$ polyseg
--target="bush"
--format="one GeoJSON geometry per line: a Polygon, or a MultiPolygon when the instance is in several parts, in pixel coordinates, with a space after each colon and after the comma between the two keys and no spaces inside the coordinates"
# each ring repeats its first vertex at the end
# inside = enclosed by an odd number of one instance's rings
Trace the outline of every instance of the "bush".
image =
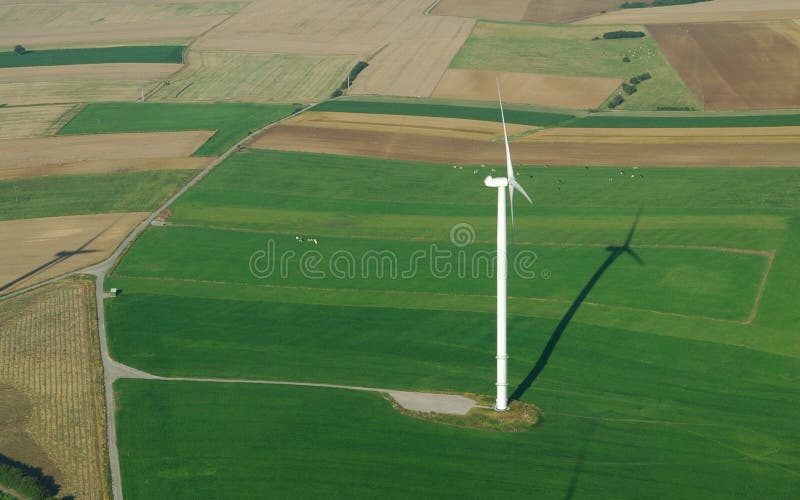
{"type": "Polygon", "coordinates": [[[627,55],[623,57],[622,61],[625,63],[630,63],[631,61],[631,59],[627,55]]]}
{"type": "Polygon", "coordinates": [[[633,85],[637,85],[642,82],[648,80],[652,78],[650,74],[648,73],[644,73],[639,75],[635,76],[630,79],[630,83],[633,85]]]}
{"type": "Polygon", "coordinates": [[[19,45],[15,45],[14,50],[15,53],[19,55],[22,55],[26,53],[28,51],[27,50],[24,46],[17,44],[19,45]]]}
{"type": "Polygon", "coordinates": [[[711,0],[653,0],[652,3],[642,2],[643,1],[629,2],[625,2],[619,6],[622,9],[627,9],[640,8],[655,7],[690,4],[709,1],[711,0]]]}
{"type": "Polygon", "coordinates": [[[660,106],[655,109],[658,111],[695,111],[695,109],[691,107],[685,106],[686,107],[666,106],[660,106]]]}
{"type": "Polygon", "coordinates": [[[637,89],[635,85],[631,85],[627,83],[622,83],[622,88],[625,93],[629,95],[631,95],[637,92],[637,89]]]}
{"type": "Polygon", "coordinates": [[[603,36],[604,39],[611,39],[634,38],[641,38],[646,36],[644,32],[638,31],[630,31],[620,30],[618,31],[606,32],[603,36]]]}
{"type": "Polygon", "coordinates": [[[23,470],[26,466],[0,455],[0,484],[14,490],[27,498],[34,500],[45,500],[54,498],[49,490],[40,480],[23,470]]]}
{"type": "Polygon", "coordinates": [[[620,105],[625,101],[624,97],[620,94],[618,94],[608,103],[608,107],[612,109],[616,108],[620,105]]]}
{"type": "Polygon", "coordinates": [[[359,61],[350,72],[347,79],[345,79],[339,87],[331,94],[331,98],[335,98],[344,94],[344,90],[348,89],[348,84],[352,85],[356,78],[360,73],[364,69],[368,66],[368,63],[364,61],[359,61]]]}

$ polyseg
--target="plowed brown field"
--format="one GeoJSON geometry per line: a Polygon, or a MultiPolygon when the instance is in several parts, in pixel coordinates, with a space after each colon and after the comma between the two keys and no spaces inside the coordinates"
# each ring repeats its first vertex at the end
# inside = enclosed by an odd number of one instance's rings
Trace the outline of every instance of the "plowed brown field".
{"type": "Polygon", "coordinates": [[[159,170],[196,170],[204,167],[217,157],[182,157],[180,158],[127,159],[117,160],[95,160],[21,167],[6,167],[0,166],[0,180],[55,175],[92,174],[118,173],[159,170]]]}
{"type": "Polygon", "coordinates": [[[69,280],[55,284],[0,302],[0,453],[34,467],[40,467],[45,475],[52,476],[61,487],[58,496],[72,496],[82,499],[110,499],[107,477],[107,461],[102,373],[94,312],[94,288],[91,282],[69,280]]]}
{"type": "Polygon", "coordinates": [[[791,21],[774,21],[770,22],[740,23],[664,24],[648,26],[649,30],[659,43],[665,55],[697,97],[710,110],[789,108],[800,106],[800,87],[797,83],[800,79],[800,26],[791,21]]]}
{"type": "Polygon", "coordinates": [[[189,131],[183,132],[133,133],[83,135],[34,138],[0,141],[0,170],[63,164],[96,160],[100,161],[157,158],[172,158],[190,155],[214,133],[210,131],[189,131]]]}
{"type": "Polygon", "coordinates": [[[617,87],[624,81],[618,78],[577,77],[547,74],[521,73],[455,69],[448,69],[434,91],[432,97],[468,100],[497,100],[497,78],[503,89],[503,99],[508,102],[578,109],[588,109],[600,106],[617,87]]]}
{"type": "MultiPolygon", "coordinates": [[[[551,140],[516,142],[512,145],[512,156],[517,164],[637,166],[796,166],[800,157],[800,142],[779,143],[715,142],[694,142],[690,141],[657,143],[641,142],[632,136],[628,143],[602,142],[587,142],[577,138],[572,141],[551,140]]],[[[268,131],[253,143],[253,147],[291,151],[301,151],[443,163],[488,164],[502,163],[503,153],[502,143],[409,134],[294,126],[279,126],[268,131]]]]}

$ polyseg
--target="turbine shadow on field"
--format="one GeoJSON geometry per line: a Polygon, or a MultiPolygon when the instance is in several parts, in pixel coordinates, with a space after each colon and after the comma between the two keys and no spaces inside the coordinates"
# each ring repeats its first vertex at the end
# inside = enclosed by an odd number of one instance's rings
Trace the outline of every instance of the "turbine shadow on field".
{"type": "Polygon", "coordinates": [[[53,259],[18,277],[8,282],[0,287],[0,293],[27,279],[32,277],[60,263],[65,261],[75,255],[100,252],[97,250],[87,249],[88,246],[96,240],[112,226],[110,225],[84,243],[78,248],[74,250],[63,250],[56,253],[53,259]]]}
{"type": "Polygon", "coordinates": [[[530,387],[547,364],[558,342],[582,304],[608,268],[622,255],[626,253],[636,260],[640,265],[644,265],[644,261],[629,247],[639,221],[641,210],[639,210],[629,231],[625,242],[619,246],[610,245],[606,249],[609,253],[608,257],[598,268],[575,299],[556,327],[542,353],[532,369],[511,395],[511,400],[519,400],[530,387]]]}

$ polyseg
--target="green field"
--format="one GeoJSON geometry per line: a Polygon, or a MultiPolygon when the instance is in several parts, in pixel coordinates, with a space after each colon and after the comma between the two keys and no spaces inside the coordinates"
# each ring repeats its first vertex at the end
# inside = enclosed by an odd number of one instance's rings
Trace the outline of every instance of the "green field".
{"type": "Polygon", "coordinates": [[[537,400],[547,408],[543,426],[524,433],[501,433],[444,426],[400,415],[377,394],[314,388],[121,380],[117,382],[119,446],[128,453],[122,463],[123,484],[127,498],[253,498],[265,494],[278,498],[485,498],[489,497],[582,498],[732,498],[736,497],[789,498],[798,487],[796,434],[797,364],[776,356],[742,356],[738,350],[619,332],[606,342],[574,339],[537,390],[537,400]],[[758,367],[792,374],[779,381],[769,380],[758,367]],[[735,375],[738,389],[727,393],[716,392],[731,381],[725,375],[735,375]],[[671,352],[683,359],[677,366],[666,358],[671,352]],[[748,361],[731,373],[729,364],[748,361]],[[624,394],[613,389],[624,383],[628,389],[624,394]],[[755,418],[764,425],[752,429],[755,418]]]}
{"type": "Polygon", "coordinates": [[[62,135],[87,134],[104,133],[197,130],[217,130],[217,133],[194,153],[200,156],[213,156],[221,154],[252,131],[291,114],[300,107],[292,105],[269,105],[226,103],[200,104],[178,103],[96,103],[87,106],[58,132],[62,135]]]}
{"type": "Polygon", "coordinates": [[[32,50],[20,56],[13,51],[5,52],[0,52],[0,68],[42,66],[117,63],[183,63],[184,46],[175,45],[176,46],[129,46],[67,49],[52,49],[32,50]]]}
{"type": "Polygon", "coordinates": [[[659,106],[688,107],[698,109],[700,104],[665,58],[652,37],[607,40],[602,38],[604,32],[619,30],[645,31],[643,27],[631,26],[557,26],[499,22],[479,21],[469,38],[451,63],[451,68],[551,74],[582,77],[615,77],[627,79],[645,72],[650,72],[653,78],[639,85],[639,91],[631,96],[625,95],[626,100],[620,109],[651,110],[659,106]],[[627,63],[622,60],[626,56],[631,60],[627,63]]]}
{"type": "MultiPolygon", "coordinates": [[[[509,285],[509,375],[512,392],[544,409],[544,423],[530,432],[509,434],[453,428],[406,418],[375,395],[320,389],[130,381],[118,382],[120,439],[126,495],[132,498],[183,497],[201,489],[210,496],[251,497],[258,491],[303,497],[518,496],[520,490],[537,497],[782,497],[797,488],[800,469],[796,401],[800,393],[800,350],[794,326],[800,319],[793,292],[800,277],[800,169],[692,168],[603,168],[520,166],[517,174],[537,204],[518,203],[511,257],[535,251],[534,276],[522,275],[513,265],[509,285]],[[645,263],[642,267],[626,254],[610,260],[607,245],[622,245],[640,209],[642,213],[630,244],[645,263]]],[[[170,225],[145,232],[106,281],[124,292],[105,303],[112,357],[155,375],[289,380],[413,390],[494,393],[494,280],[485,272],[491,264],[471,265],[473,255],[493,248],[495,195],[482,185],[482,168],[248,149],[232,156],[174,204],[170,225]],[[449,230],[461,222],[474,227],[476,241],[465,247],[453,247],[449,230]],[[392,257],[378,277],[378,261],[362,262],[373,250],[392,257]],[[450,269],[433,266],[434,246],[449,253],[450,269]],[[337,255],[353,256],[354,268],[331,266],[337,255]],[[267,250],[277,257],[271,274],[263,259],[267,250]],[[295,236],[318,238],[318,244],[299,243],[295,236]]]]}
{"type": "Polygon", "coordinates": [[[327,99],[342,81],[356,62],[356,57],[349,55],[263,54],[220,52],[202,52],[192,51],[187,56],[188,66],[170,78],[170,85],[162,87],[152,98],[157,100],[198,101],[296,102],[309,102],[327,99]]]}
{"type": "Polygon", "coordinates": [[[17,179],[0,181],[0,220],[116,212],[144,211],[153,210],[188,180],[195,172],[190,170],[170,170],[107,174],[49,176],[26,179],[17,179]]]}
{"type": "MultiPolygon", "coordinates": [[[[500,118],[499,108],[495,105],[489,106],[467,105],[453,105],[424,102],[404,102],[396,100],[378,101],[366,100],[338,99],[323,103],[315,107],[314,111],[325,111],[380,114],[426,116],[492,121],[499,122],[500,118]]],[[[505,109],[505,119],[510,123],[539,126],[557,126],[575,117],[567,114],[537,111],[527,111],[512,107],[505,109]]]]}

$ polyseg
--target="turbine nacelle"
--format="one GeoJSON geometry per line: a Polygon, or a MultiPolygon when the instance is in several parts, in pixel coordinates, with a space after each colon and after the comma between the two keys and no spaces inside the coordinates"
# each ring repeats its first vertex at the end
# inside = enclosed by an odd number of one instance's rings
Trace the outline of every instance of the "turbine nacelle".
{"type": "Polygon", "coordinates": [[[495,188],[507,187],[509,183],[507,177],[493,177],[490,175],[484,179],[485,186],[495,188]]]}

